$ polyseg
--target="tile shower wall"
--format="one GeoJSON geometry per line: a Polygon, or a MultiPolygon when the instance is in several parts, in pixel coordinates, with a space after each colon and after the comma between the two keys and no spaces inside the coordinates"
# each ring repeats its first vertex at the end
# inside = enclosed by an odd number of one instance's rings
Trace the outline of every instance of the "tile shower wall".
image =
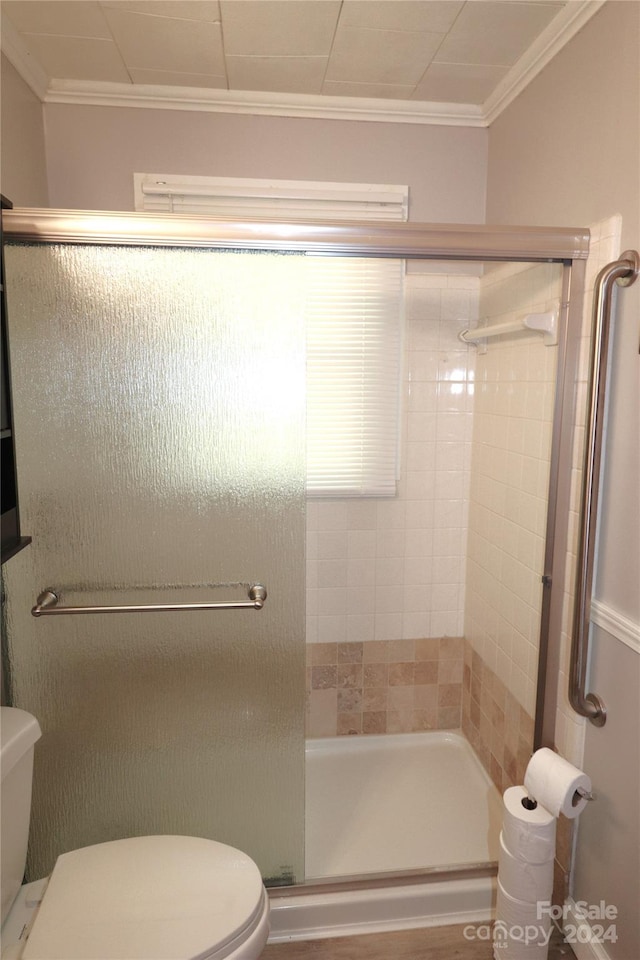
{"type": "MultiPolygon", "coordinates": [[[[496,677],[531,718],[535,708],[544,549],[557,347],[545,345],[541,335],[522,331],[490,339],[486,351],[477,350],[469,519],[466,611],[464,633],[487,672],[496,677]]],[[[532,312],[559,311],[562,272],[560,264],[500,264],[483,277],[480,290],[480,316],[489,322],[503,322],[532,312]]]]}
{"type": "Polygon", "coordinates": [[[406,325],[401,432],[401,463],[397,498],[311,500],[307,511],[307,640],[311,662],[309,736],[325,736],[330,729],[339,732],[394,730],[425,729],[443,724],[445,715],[453,728],[460,726],[460,703],[442,704],[436,673],[425,682],[422,642],[461,636],[463,622],[466,533],[472,418],[474,349],[459,342],[458,332],[477,321],[478,277],[460,275],[411,273],[406,278],[406,325]],[[315,667],[337,667],[348,662],[337,658],[362,649],[362,663],[406,664],[397,676],[392,669],[387,680],[378,684],[378,700],[363,692],[368,684],[330,686],[329,670],[322,675],[315,667]],[[404,654],[379,655],[383,643],[404,654]],[[400,675],[406,679],[412,670],[412,682],[397,682],[400,675]],[[356,694],[345,694],[346,689],[360,690],[361,702],[356,694]],[[334,662],[313,660],[327,655],[334,662]],[[383,699],[380,688],[389,688],[383,699]]]}
{"type": "Polygon", "coordinates": [[[463,661],[463,639],[447,637],[406,640],[311,644],[307,646],[307,677],[308,733],[316,737],[355,734],[399,733],[437,729],[458,729],[461,724],[463,661]]]}
{"type": "Polygon", "coordinates": [[[410,274],[406,283],[407,313],[403,393],[401,461],[398,497],[393,499],[316,500],[308,502],[307,580],[307,642],[363,642],[461,634],[462,626],[466,508],[471,432],[472,350],[459,342],[457,335],[477,314],[477,277],[410,274]]]}
{"type": "Polygon", "coordinates": [[[471,645],[469,641],[465,639],[463,651],[462,729],[501,794],[507,787],[523,783],[525,769],[532,752],[534,722],[532,717],[522,706],[514,695],[471,645]]]}

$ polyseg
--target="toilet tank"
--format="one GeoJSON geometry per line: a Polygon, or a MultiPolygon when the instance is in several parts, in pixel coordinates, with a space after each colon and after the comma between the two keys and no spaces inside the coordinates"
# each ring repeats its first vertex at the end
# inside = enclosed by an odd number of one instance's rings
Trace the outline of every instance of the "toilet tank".
{"type": "Polygon", "coordinates": [[[0,822],[1,833],[0,862],[1,918],[3,922],[22,884],[26,860],[30,815],[34,745],[42,734],[37,720],[28,713],[17,708],[0,707],[0,822]]]}

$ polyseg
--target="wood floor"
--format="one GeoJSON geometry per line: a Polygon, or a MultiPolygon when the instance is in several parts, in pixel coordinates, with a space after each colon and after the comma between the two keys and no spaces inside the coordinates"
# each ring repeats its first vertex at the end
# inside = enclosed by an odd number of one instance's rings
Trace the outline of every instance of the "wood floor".
{"type": "MultiPolygon", "coordinates": [[[[469,939],[464,936],[465,925],[457,925],[368,935],[304,941],[268,945],[261,956],[261,960],[493,960],[492,943],[469,939]]],[[[563,942],[561,933],[556,930],[550,944],[548,960],[575,960],[575,955],[569,946],[563,942]]]]}

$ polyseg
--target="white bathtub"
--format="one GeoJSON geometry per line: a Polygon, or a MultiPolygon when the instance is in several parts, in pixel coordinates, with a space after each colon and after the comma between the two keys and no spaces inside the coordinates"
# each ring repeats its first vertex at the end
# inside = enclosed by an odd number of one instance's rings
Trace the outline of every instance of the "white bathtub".
{"type": "Polygon", "coordinates": [[[466,739],[454,730],[410,734],[340,737],[306,742],[306,876],[308,885],[390,873],[433,871],[432,881],[403,884],[396,878],[387,884],[379,880],[368,889],[322,890],[321,886],[306,894],[285,897],[272,890],[272,942],[444,924],[480,922],[490,919],[495,895],[495,881],[490,875],[445,879],[437,868],[463,869],[497,862],[501,816],[501,798],[466,739]]]}

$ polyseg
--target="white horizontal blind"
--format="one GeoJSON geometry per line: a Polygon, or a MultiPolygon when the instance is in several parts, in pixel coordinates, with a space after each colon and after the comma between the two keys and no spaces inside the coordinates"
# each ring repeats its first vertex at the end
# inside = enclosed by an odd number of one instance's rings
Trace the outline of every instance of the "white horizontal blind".
{"type": "Polygon", "coordinates": [[[309,258],[307,313],[307,492],[314,496],[394,496],[396,491],[398,440],[403,261],[342,258],[309,258]]]}
{"type": "Polygon", "coordinates": [[[134,174],[135,209],[144,211],[229,217],[238,219],[267,218],[303,220],[407,220],[408,190],[406,186],[390,185],[250,179],[142,174],[134,174]]]}
{"type": "MultiPolygon", "coordinates": [[[[393,496],[396,492],[398,454],[404,262],[379,258],[308,257],[307,264],[307,490],[312,497],[393,496]]],[[[154,174],[133,174],[136,210],[182,214],[198,214],[245,219],[255,218],[312,220],[406,220],[408,216],[408,190],[407,186],[182,176],[154,174]]]]}

